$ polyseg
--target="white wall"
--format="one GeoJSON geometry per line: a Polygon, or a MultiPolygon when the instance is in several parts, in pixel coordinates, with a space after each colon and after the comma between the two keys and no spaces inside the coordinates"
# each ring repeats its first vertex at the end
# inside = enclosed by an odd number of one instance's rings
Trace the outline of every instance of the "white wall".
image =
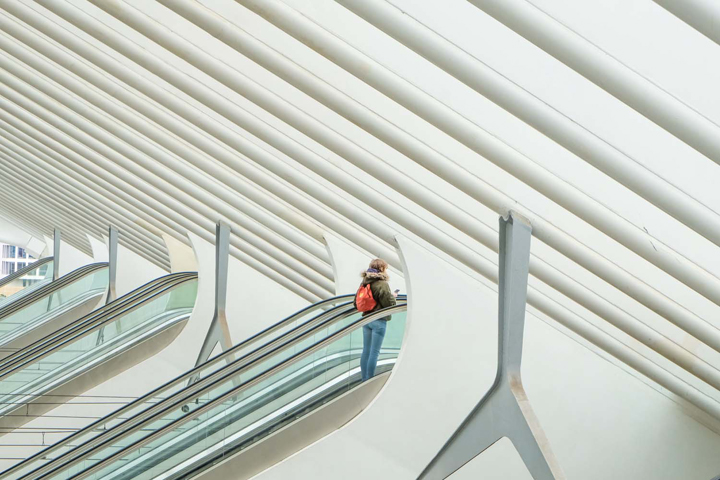
{"type": "Polygon", "coordinates": [[[169,272],[149,262],[124,246],[118,244],[118,250],[116,286],[117,297],[122,296],[154,279],[168,274],[169,272]]]}
{"type": "MultiPolygon", "coordinates": [[[[497,293],[451,267],[415,243],[400,238],[411,302],[404,348],[388,384],[365,412],[341,429],[254,478],[261,480],[279,480],[289,478],[335,479],[341,473],[348,480],[370,478],[415,479],[488,388],[494,378],[497,350],[497,293]]],[[[527,393],[568,479],[591,480],[648,478],[666,480],[711,478],[720,472],[720,437],[690,417],[681,406],[648,384],[614,365],[536,316],[527,315],[524,351],[523,378],[527,393]]],[[[506,441],[492,447],[450,478],[491,478],[519,480],[529,477],[515,449],[506,441]]]]}
{"type": "Polygon", "coordinates": [[[185,244],[170,235],[163,233],[162,237],[167,249],[172,273],[186,271],[198,271],[198,265],[196,256],[192,247],[185,244]]]}
{"type": "Polygon", "coordinates": [[[0,218],[0,242],[25,248],[30,254],[37,258],[42,254],[46,246],[44,241],[34,237],[12,223],[1,217],[0,218]]]}
{"type": "MultiPolygon", "coordinates": [[[[231,256],[229,263],[228,291],[226,313],[233,343],[238,343],[268,326],[308,305],[307,301],[277,284],[231,256]]],[[[203,284],[202,295],[207,296],[211,305],[207,321],[209,325],[214,305],[214,270],[215,246],[195,235],[189,234],[190,238],[198,258],[199,264],[210,280],[203,284]]],[[[204,335],[203,331],[196,350],[196,355],[204,335]]]]}
{"type": "MultiPolygon", "coordinates": [[[[355,293],[360,283],[361,278],[359,274],[367,269],[370,261],[374,258],[361,251],[352,245],[333,235],[325,233],[324,237],[327,249],[329,254],[335,280],[335,287],[336,295],[355,293]]],[[[401,294],[407,293],[403,274],[391,268],[389,271],[390,278],[389,283],[392,290],[399,289],[401,294]]]]}
{"type": "MultiPolygon", "coordinates": [[[[82,252],[66,242],[61,240],[60,245],[60,258],[59,275],[62,276],[75,270],[80,267],[94,262],[93,258],[82,252]]],[[[51,257],[54,248],[54,242],[52,238],[46,236],[45,240],[47,251],[51,257]]]]}
{"type": "Polygon", "coordinates": [[[106,243],[88,234],[87,237],[92,249],[94,262],[108,262],[109,254],[108,247],[106,243]]]}

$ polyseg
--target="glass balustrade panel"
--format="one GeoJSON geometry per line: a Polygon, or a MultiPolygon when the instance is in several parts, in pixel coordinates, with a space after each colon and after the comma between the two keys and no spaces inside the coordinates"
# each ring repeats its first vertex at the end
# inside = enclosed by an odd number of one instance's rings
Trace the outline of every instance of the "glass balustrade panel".
{"type": "Polygon", "coordinates": [[[44,297],[5,317],[0,320],[0,337],[28,328],[47,320],[58,314],[91,298],[102,295],[108,284],[108,268],[103,268],[85,276],[70,284],[63,287],[44,297]]]}
{"type": "Polygon", "coordinates": [[[24,296],[52,281],[53,267],[53,261],[50,261],[15,279],[0,287],[0,307],[6,304],[24,296]]]}
{"type": "Polygon", "coordinates": [[[34,395],[50,382],[54,382],[63,375],[73,375],[77,370],[97,360],[104,355],[122,348],[152,330],[180,318],[186,318],[192,311],[197,293],[197,280],[191,280],[183,283],[167,291],[158,293],[138,306],[115,314],[101,327],[82,337],[66,343],[38,360],[19,367],[13,372],[0,379],[0,405],[12,398],[21,398],[26,395],[34,395]]]}
{"type": "MultiPolygon", "coordinates": [[[[140,479],[163,478],[174,470],[179,471],[199,459],[220,458],[262,437],[278,425],[296,418],[321,403],[349,391],[360,383],[360,358],[363,346],[363,328],[355,328],[321,349],[298,360],[251,385],[241,386],[246,382],[276,366],[309,346],[359,319],[359,314],[355,313],[322,328],[296,346],[284,349],[254,363],[247,371],[230,376],[205,394],[174,405],[143,428],[101,450],[74,467],[53,478],[68,478],[110,456],[152,435],[159,435],[139,449],[133,449],[87,478],[136,478],[140,479]],[[175,425],[161,434],[155,433],[171,424],[175,425]],[[218,402],[211,407],[207,406],[213,401],[218,402]]],[[[399,353],[405,328],[405,311],[394,314],[388,323],[376,374],[381,374],[390,369],[399,353]]]]}

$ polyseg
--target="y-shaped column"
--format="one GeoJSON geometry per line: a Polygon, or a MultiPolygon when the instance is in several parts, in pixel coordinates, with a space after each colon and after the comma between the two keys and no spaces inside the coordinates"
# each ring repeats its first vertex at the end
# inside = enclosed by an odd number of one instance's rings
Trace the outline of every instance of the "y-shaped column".
{"type": "Polygon", "coordinates": [[[56,228],[53,235],[54,239],[53,240],[53,281],[59,279],[60,253],[61,239],[60,230],[56,228]]]}
{"type": "Polygon", "coordinates": [[[502,438],[509,437],[535,480],[565,479],[564,475],[537,418],[533,412],[521,381],[521,365],[529,263],[531,227],[527,222],[511,212],[508,218],[500,217],[499,286],[499,342],[498,369],[494,384],[464,422],[421,474],[417,480],[439,480],[447,477],[502,438]]]}
{"type": "Polygon", "coordinates": [[[218,222],[216,228],[216,265],[215,288],[215,310],[213,318],[196,363],[196,367],[208,359],[218,342],[220,343],[222,349],[227,352],[232,346],[232,342],[226,315],[226,304],[228,277],[229,243],[230,229],[229,225],[223,222],[218,222]]]}
{"type": "MultiPolygon", "coordinates": [[[[117,297],[116,287],[117,269],[118,248],[119,232],[115,227],[110,226],[108,240],[108,255],[109,271],[108,269],[109,276],[108,291],[106,300],[106,304],[114,301],[117,297]]],[[[119,321],[118,324],[118,329],[119,327],[119,321]]]]}

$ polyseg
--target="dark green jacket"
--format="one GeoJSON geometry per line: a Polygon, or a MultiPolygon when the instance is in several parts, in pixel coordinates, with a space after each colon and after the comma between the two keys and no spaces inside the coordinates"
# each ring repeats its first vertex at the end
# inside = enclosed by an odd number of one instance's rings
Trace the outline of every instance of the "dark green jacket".
{"type": "MultiPolygon", "coordinates": [[[[377,304],[375,308],[368,312],[364,312],[363,317],[383,308],[396,305],[396,300],[392,293],[388,282],[389,276],[386,272],[378,273],[365,271],[361,274],[363,278],[362,285],[370,284],[373,296],[377,304]]],[[[392,317],[386,317],[380,319],[382,320],[389,321],[392,317]]]]}

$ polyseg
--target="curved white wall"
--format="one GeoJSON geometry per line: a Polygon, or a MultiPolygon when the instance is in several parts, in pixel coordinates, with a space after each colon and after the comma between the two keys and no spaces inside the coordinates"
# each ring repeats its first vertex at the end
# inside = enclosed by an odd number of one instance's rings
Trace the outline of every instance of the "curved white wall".
{"type": "MultiPolygon", "coordinates": [[[[373,403],[348,425],[257,476],[257,480],[279,480],[289,478],[336,479],[340,474],[347,479],[384,478],[414,480],[486,391],[494,379],[497,350],[497,293],[462,273],[418,245],[401,237],[399,241],[408,279],[410,302],[406,336],[403,350],[390,379],[373,403]]],[[[527,394],[567,478],[589,480],[654,478],[664,480],[683,478],[710,478],[720,471],[720,459],[714,453],[720,450],[720,435],[692,418],[690,412],[649,382],[642,381],[576,340],[575,336],[530,310],[526,320],[522,374],[527,394]]],[[[450,480],[469,478],[521,479],[530,477],[511,443],[506,441],[492,447],[455,474],[450,480]]]]}

